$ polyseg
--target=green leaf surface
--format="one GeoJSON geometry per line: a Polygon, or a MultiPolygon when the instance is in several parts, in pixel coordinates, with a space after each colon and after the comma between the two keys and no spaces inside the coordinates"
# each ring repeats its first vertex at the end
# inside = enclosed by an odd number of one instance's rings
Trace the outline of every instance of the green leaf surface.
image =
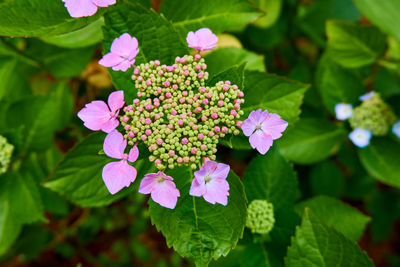
{"type": "Polygon", "coordinates": [[[399,155],[400,147],[400,143],[392,140],[388,138],[373,138],[371,144],[365,148],[359,149],[358,153],[361,161],[363,165],[370,175],[379,181],[386,184],[400,188],[400,159],[399,155]]]}
{"type": "Polygon", "coordinates": [[[346,103],[355,105],[359,103],[359,96],[365,93],[365,87],[362,82],[361,78],[357,77],[357,75],[349,69],[346,69],[337,63],[332,58],[336,56],[327,53],[322,56],[318,64],[316,75],[316,85],[322,97],[323,102],[328,110],[333,114],[335,114],[335,105],[339,103],[346,103]]]}
{"type": "Polygon", "coordinates": [[[326,196],[318,196],[301,202],[296,205],[296,210],[297,214],[302,215],[306,207],[310,209],[315,216],[329,226],[334,228],[348,238],[354,241],[359,240],[363,233],[367,224],[372,219],[356,209],[344,203],[337,199],[326,196]]]}
{"type": "Polygon", "coordinates": [[[272,203],[275,211],[282,209],[290,208],[294,205],[296,198],[298,182],[297,180],[297,176],[291,164],[290,164],[281,156],[277,147],[273,145],[266,155],[259,155],[251,161],[246,170],[243,179],[243,184],[244,182],[247,197],[250,202],[257,199],[264,199],[272,203]]]}
{"type": "Polygon", "coordinates": [[[330,160],[326,160],[313,166],[310,172],[310,185],[313,195],[325,195],[335,197],[341,197],[344,193],[346,186],[346,181],[344,176],[339,166],[335,162],[330,160]]]}
{"type": "Polygon", "coordinates": [[[181,168],[172,170],[168,175],[172,175],[181,195],[178,199],[178,203],[174,209],[167,209],[150,200],[150,215],[152,222],[163,234],[166,238],[168,246],[172,246],[181,256],[190,258],[194,260],[197,266],[206,266],[211,260],[227,255],[230,250],[236,246],[238,239],[242,236],[246,218],[246,198],[243,186],[238,177],[231,171],[227,179],[230,186],[228,202],[227,206],[216,204],[214,205],[207,202],[202,198],[190,196],[189,191],[193,175],[190,169],[186,168],[181,168]]]}
{"type": "Polygon", "coordinates": [[[58,46],[68,48],[78,48],[90,46],[100,42],[103,38],[102,26],[104,26],[104,18],[100,17],[99,19],[84,27],[75,31],[64,34],[54,36],[50,36],[41,38],[41,40],[47,43],[58,46]]]}
{"type": "Polygon", "coordinates": [[[259,109],[267,110],[272,113],[276,113],[279,115],[290,124],[296,120],[300,112],[300,107],[305,92],[309,86],[309,85],[304,84],[271,74],[254,71],[246,71],[244,85],[245,102],[241,108],[244,112],[243,118],[247,118],[250,112],[259,109]]]}
{"type": "MultiPolygon", "coordinates": [[[[83,207],[97,207],[107,205],[137,190],[137,182],[133,184],[128,188],[125,188],[115,195],[110,194],[105,185],[102,179],[102,169],[108,163],[115,160],[99,154],[103,144],[105,136],[105,133],[96,133],[89,136],[85,139],[69,152],[56,168],[53,174],[44,186],[62,195],[72,202],[83,207]]],[[[154,164],[150,164],[147,159],[139,160],[132,164],[138,171],[137,177],[143,177],[145,173],[150,172],[154,164]]]]}
{"type": "Polygon", "coordinates": [[[189,31],[195,31],[201,28],[210,28],[215,34],[232,27],[245,24],[257,19],[262,13],[258,11],[246,0],[205,0],[201,1],[191,0],[180,1],[168,0],[164,0],[159,11],[167,17],[178,30],[183,38],[186,38],[189,31]]]}
{"type": "Polygon", "coordinates": [[[99,11],[95,16],[84,18],[72,18],[69,14],[62,1],[36,0],[7,0],[0,2],[0,35],[19,37],[27,37],[50,36],[70,32],[81,28],[93,21],[95,21],[101,15],[99,11]]]}
{"type": "Polygon", "coordinates": [[[296,234],[292,241],[291,245],[288,250],[288,253],[285,259],[285,267],[308,267],[321,266],[330,267],[339,266],[354,267],[352,266],[361,267],[375,266],[365,253],[356,244],[334,229],[326,225],[319,220],[311,213],[308,208],[304,213],[301,226],[296,229],[296,234]]]}
{"type": "Polygon", "coordinates": [[[281,154],[287,159],[299,164],[311,164],[322,160],[326,158],[331,154],[335,147],[339,145],[344,134],[343,129],[339,128],[334,124],[328,121],[320,119],[308,118],[306,119],[301,119],[295,126],[284,133],[282,138],[278,142],[281,154]]]}
{"type": "Polygon", "coordinates": [[[329,21],[326,25],[326,29],[328,40],[328,50],[334,60],[345,67],[353,68],[355,67],[359,67],[371,64],[383,53],[386,42],[386,38],[378,29],[373,26],[362,26],[344,21],[329,21]]]}
{"type": "Polygon", "coordinates": [[[26,76],[27,72],[23,71],[24,67],[21,67],[21,62],[15,57],[0,57],[0,100],[4,99],[10,102],[19,98],[24,95],[28,95],[30,92],[29,84],[28,84],[26,76]]]}
{"type": "Polygon", "coordinates": [[[211,87],[215,86],[219,81],[224,81],[228,80],[232,83],[230,84],[235,84],[238,86],[239,90],[243,90],[244,82],[244,71],[246,63],[242,63],[241,65],[235,65],[232,67],[214,75],[206,81],[206,84],[211,87]]]}
{"type": "Polygon", "coordinates": [[[16,129],[24,126],[24,141],[21,145],[21,150],[26,151],[30,149],[37,150],[45,150],[53,143],[56,122],[58,118],[55,104],[50,97],[44,96],[28,96],[12,104],[7,111],[7,122],[9,127],[16,129]]]}
{"type": "Polygon", "coordinates": [[[52,94],[50,95],[51,99],[55,104],[57,109],[53,111],[57,113],[57,118],[54,126],[56,130],[60,130],[67,126],[71,122],[74,106],[74,100],[70,88],[66,82],[60,82],[54,86],[52,94]]]}
{"type": "Polygon", "coordinates": [[[398,19],[398,15],[400,12],[400,0],[388,0],[380,1],[378,5],[375,0],[353,0],[358,9],[374,24],[376,25],[386,33],[396,38],[400,41],[400,22],[398,19]]]}
{"type": "MultiPolygon", "coordinates": [[[[21,225],[11,213],[11,205],[10,201],[7,197],[5,198],[0,196],[0,256],[4,254],[10,247],[14,242],[18,236],[21,230],[21,225]]],[[[5,177],[0,177],[0,180],[5,177]]]]}
{"type": "Polygon", "coordinates": [[[265,13],[265,14],[255,21],[254,24],[260,27],[267,28],[273,25],[278,19],[281,13],[282,8],[283,4],[283,0],[255,0],[254,2],[255,6],[265,13]]]}
{"type": "MultiPolygon", "coordinates": [[[[138,39],[140,53],[136,56],[136,64],[146,63],[152,60],[158,60],[163,64],[172,64],[177,56],[183,56],[189,52],[186,42],[180,38],[177,32],[170,22],[152,10],[148,10],[139,4],[129,2],[119,3],[115,6],[109,7],[109,12],[105,15],[104,40],[104,53],[108,53],[110,49],[113,40],[124,33],[128,33],[138,39]]],[[[131,78],[133,70],[131,69],[125,72],[119,71],[113,71],[109,68],[113,83],[117,89],[124,90],[127,99],[136,97],[136,91],[135,84],[131,78]]]]}
{"type": "Polygon", "coordinates": [[[239,65],[246,62],[245,70],[254,70],[264,72],[265,70],[264,60],[263,56],[247,50],[241,48],[233,47],[224,47],[214,50],[205,56],[205,60],[207,65],[207,71],[212,75],[216,73],[220,72],[231,67],[236,64],[239,65]]]}

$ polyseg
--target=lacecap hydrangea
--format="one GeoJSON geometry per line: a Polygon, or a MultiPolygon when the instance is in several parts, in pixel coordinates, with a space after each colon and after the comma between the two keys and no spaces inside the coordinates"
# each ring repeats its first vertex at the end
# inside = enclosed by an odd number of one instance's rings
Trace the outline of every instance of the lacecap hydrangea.
{"type": "Polygon", "coordinates": [[[111,46],[111,50],[98,63],[117,71],[127,71],[132,67],[131,78],[137,90],[137,98],[125,100],[123,91],[117,91],[110,94],[107,105],[104,101],[93,101],[85,106],[78,114],[86,127],[92,130],[101,130],[108,133],[103,148],[106,155],[117,160],[106,165],[103,170],[103,181],[113,195],[136,180],[137,170],[131,165],[139,156],[138,143],[144,143],[151,155],[147,158],[158,168],[159,172],[146,174],[139,186],[139,193],[150,194],[154,201],[167,208],[174,208],[180,193],[174,182],[174,178],[163,173],[178,166],[188,166],[195,171],[189,195],[203,197],[208,203],[228,205],[229,185],[227,179],[230,169],[229,165],[215,162],[219,140],[227,135],[239,135],[242,128],[252,147],[265,155],[275,139],[281,137],[288,124],[279,115],[260,110],[251,112],[248,118],[243,123],[241,106],[245,100],[242,88],[227,79],[208,86],[206,82],[209,76],[205,59],[201,56],[200,51],[211,49],[217,45],[218,38],[211,30],[204,28],[194,32],[189,32],[187,38],[188,46],[198,51],[192,55],[177,56],[173,65],[166,65],[156,59],[135,66],[135,57],[139,52],[137,39],[126,33],[115,39],[111,46]]]}

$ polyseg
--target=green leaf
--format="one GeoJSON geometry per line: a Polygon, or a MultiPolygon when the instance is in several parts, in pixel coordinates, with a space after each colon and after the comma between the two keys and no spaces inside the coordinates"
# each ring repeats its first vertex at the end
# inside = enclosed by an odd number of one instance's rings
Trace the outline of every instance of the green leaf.
{"type": "Polygon", "coordinates": [[[238,86],[239,90],[243,90],[244,75],[244,71],[246,63],[242,63],[241,65],[236,65],[217,74],[213,76],[206,81],[206,84],[211,87],[216,85],[219,81],[224,81],[229,80],[232,84],[236,84],[238,86]]]}
{"type": "MultiPolygon", "coordinates": [[[[9,198],[4,198],[0,196],[0,255],[3,255],[7,251],[17,238],[21,230],[21,225],[11,213],[11,204],[9,198]]],[[[0,180],[5,177],[0,177],[0,180]]]]}
{"type": "Polygon", "coordinates": [[[247,197],[250,202],[257,199],[264,199],[272,203],[275,211],[279,211],[281,209],[291,208],[295,203],[298,185],[297,176],[291,164],[290,164],[281,156],[277,147],[273,145],[266,155],[259,155],[251,161],[246,170],[243,179],[243,184],[244,182],[247,197]]]}
{"type": "Polygon", "coordinates": [[[244,85],[245,103],[241,106],[244,113],[243,118],[247,118],[247,117],[251,111],[259,109],[268,110],[269,112],[276,113],[291,124],[296,120],[300,112],[300,107],[305,92],[309,86],[309,85],[304,84],[274,75],[253,71],[246,71],[244,85]]]}
{"type": "Polygon", "coordinates": [[[400,22],[398,19],[398,15],[400,12],[400,0],[390,0],[380,1],[378,5],[376,1],[372,0],[353,0],[358,9],[374,24],[380,28],[386,33],[400,40],[400,22]]]}
{"type": "Polygon", "coordinates": [[[77,19],[70,16],[62,1],[34,0],[8,0],[0,2],[0,35],[19,37],[26,37],[49,36],[70,32],[81,28],[100,17],[100,12],[94,16],[90,17],[77,19]]]}
{"type": "Polygon", "coordinates": [[[17,128],[24,127],[24,141],[21,148],[22,151],[26,151],[30,149],[37,150],[45,150],[53,143],[57,115],[55,103],[52,99],[46,96],[29,96],[31,97],[26,97],[12,104],[7,111],[7,122],[9,127],[17,129],[17,128]]]}
{"type": "MultiPolygon", "coordinates": [[[[115,195],[110,194],[105,185],[102,179],[102,169],[109,162],[118,160],[109,158],[104,155],[99,155],[99,152],[102,148],[105,136],[105,133],[95,133],[85,139],[69,152],[56,168],[53,174],[44,186],[64,196],[72,202],[83,207],[97,207],[107,205],[119,199],[136,190],[138,185],[137,182],[128,188],[125,188],[115,195]]],[[[150,172],[153,166],[147,159],[141,159],[132,164],[138,171],[137,177],[143,177],[145,173],[150,172]]]]}
{"type": "Polygon", "coordinates": [[[263,56],[247,50],[241,48],[233,47],[225,47],[214,50],[205,56],[205,60],[207,65],[207,71],[212,74],[217,73],[229,68],[234,65],[239,65],[246,62],[247,63],[245,69],[248,70],[254,70],[264,72],[265,70],[264,60],[263,56]]]}
{"type": "Polygon", "coordinates": [[[232,27],[245,24],[255,20],[256,18],[262,14],[254,8],[247,0],[205,0],[201,1],[191,0],[180,1],[168,0],[164,0],[159,11],[168,18],[178,30],[183,38],[186,38],[189,31],[195,31],[204,27],[211,29],[215,34],[232,27]]]}
{"type": "Polygon", "coordinates": [[[361,26],[356,24],[343,21],[329,21],[326,25],[326,29],[328,40],[328,50],[333,56],[332,58],[337,62],[345,67],[353,68],[355,67],[359,67],[371,64],[383,53],[386,42],[385,36],[376,28],[372,26],[361,26]]]}
{"type": "Polygon", "coordinates": [[[72,118],[73,111],[74,105],[74,100],[72,95],[71,90],[67,83],[61,82],[54,86],[54,90],[50,96],[52,101],[54,102],[57,109],[53,111],[56,112],[57,118],[54,126],[56,130],[60,130],[67,126],[70,122],[72,118]]]}
{"type": "Polygon", "coordinates": [[[302,266],[306,267],[315,266],[344,266],[348,267],[357,266],[363,267],[374,266],[372,262],[364,252],[353,242],[334,229],[321,222],[307,209],[304,213],[301,226],[296,229],[296,234],[289,249],[285,262],[285,267],[297,267],[302,266]]]}
{"type": "Polygon", "coordinates": [[[310,180],[311,190],[314,195],[326,195],[334,197],[341,197],[344,193],[346,185],[346,181],[344,176],[342,172],[339,168],[338,164],[330,160],[326,160],[313,166],[310,172],[310,180]]]}
{"type": "Polygon", "coordinates": [[[287,159],[299,164],[311,164],[322,160],[328,157],[332,152],[341,142],[344,132],[341,128],[339,128],[334,124],[328,121],[319,119],[308,118],[306,119],[302,119],[292,128],[283,133],[283,137],[278,142],[281,154],[287,159]]]}
{"type": "Polygon", "coordinates": [[[372,219],[356,209],[344,203],[337,199],[326,196],[318,196],[299,203],[296,206],[296,211],[299,215],[303,214],[305,207],[309,208],[315,216],[329,226],[334,228],[348,238],[354,241],[359,240],[363,233],[367,224],[372,219]]]}
{"type": "MultiPolygon", "coordinates": [[[[125,2],[109,7],[109,12],[105,15],[104,40],[103,44],[105,53],[109,52],[113,40],[124,33],[128,33],[132,36],[136,37],[139,43],[139,53],[136,57],[136,64],[146,63],[151,60],[160,60],[162,64],[172,64],[177,56],[183,56],[189,52],[186,42],[180,37],[170,22],[163,17],[154,12],[143,7],[139,4],[134,4],[130,2],[125,2]]],[[[132,73],[132,69],[125,72],[119,71],[112,71],[110,68],[110,72],[113,83],[117,89],[125,91],[127,98],[132,97],[136,97],[136,92],[135,83],[131,80],[132,73]]]]}
{"type": "Polygon", "coordinates": [[[331,59],[336,56],[325,53],[321,58],[318,64],[316,75],[316,85],[320,92],[324,103],[328,110],[333,114],[335,114],[335,105],[339,103],[347,103],[355,105],[359,103],[359,96],[365,93],[365,87],[362,82],[361,78],[357,77],[355,73],[348,69],[346,69],[331,59]]]}
{"type": "Polygon", "coordinates": [[[150,200],[150,207],[149,211],[152,222],[163,234],[166,238],[168,246],[172,246],[181,256],[190,258],[194,260],[197,266],[206,266],[211,260],[227,255],[230,250],[236,246],[238,239],[242,236],[245,224],[246,216],[246,198],[243,186],[238,177],[231,171],[227,179],[230,186],[228,205],[225,206],[218,204],[213,205],[205,201],[203,198],[190,196],[189,190],[193,176],[192,171],[188,168],[179,168],[172,171],[167,175],[171,175],[180,191],[181,196],[178,200],[177,206],[173,209],[167,209],[150,200]]]}
{"type": "Polygon", "coordinates": [[[19,98],[22,96],[30,94],[30,90],[28,81],[27,72],[23,70],[22,64],[17,58],[13,57],[0,57],[0,100],[4,99],[10,102],[19,98]]]}
{"type": "Polygon", "coordinates": [[[359,156],[362,163],[366,170],[375,178],[379,181],[386,184],[400,188],[400,158],[398,154],[400,150],[400,143],[394,141],[387,138],[377,138],[373,137],[371,144],[367,147],[359,150],[359,156]]]}
{"type": "Polygon", "coordinates": [[[254,2],[256,7],[263,11],[265,14],[255,21],[254,24],[260,27],[262,27],[267,28],[273,25],[278,19],[281,13],[283,2],[282,0],[255,0],[254,2]]]}
{"type": "Polygon", "coordinates": [[[54,36],[50,36],[41,38],[41,40],[47,43],[55,45],[60,47],[71,48],[78,48],[90,46],[100,42],[103,38],[102,26],[104,26],[104,18],[100,17],[99,19],[88,25],[82,28],[75,31],[64,34],[54,36]]]}

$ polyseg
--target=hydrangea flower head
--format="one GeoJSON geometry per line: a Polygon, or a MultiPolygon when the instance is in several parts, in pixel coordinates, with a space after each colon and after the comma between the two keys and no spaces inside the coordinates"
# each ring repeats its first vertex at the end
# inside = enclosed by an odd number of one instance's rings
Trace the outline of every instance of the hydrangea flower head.
{"type": "Polygon", "coordinates": [[[400,137],[400,121],[398,121],[393,125],[392,130],[392,131],[399,139],[400,137]]]}
{"type": "Polygon", "coordinates": [[[336,118],[339,120],[345,120],[351,117],[352,117],[353,113],[353,108],[351,104],[339,103],[340,104],[336,104],[335,108],[336,118]]]}
{"type": "Polygon", "coordinates": [[[104,153],[109,157],[122,160],[115,162],[110,162],[104,166],[102,174],[103,180],[107,188],[111,194],[114,194],[121,190],[124,187],[129,187],[130,183],[134,182],[136,178],[137,174],[136,169],[132,166],[127,163],[129,162],[135,162],[139,155],[139,151],[136,145],[132,148],[131,148],[128,154],[124,152],[128,142],[124,139],[122,134],[115,130],[107,135],[104,142],[103,147],[104,153]]]}
{"type": "Polygon", "coordinates": [[[273,228],[275,222],[273,204],[265,200],[253,200],[248,207],[248,214],[246,222],[246,227],[250,228],[253,233],[264,234],[268,234],[273,228]]]}
{"type": "Polygon", "coordinates": [[[375,95],[375,91],[372,91],[359,97],[360,102],[361,101],[365,101],[368,100],[375,95]]]}
{"type": "Polygon", "coordinates": [[[138,45],[138,41],[135,37],[131,37],[128,33],[124,33],[113,41],[111,47],[110,52],[104,55],[102,59],[98,63],[106,67],[111,67],[115,71],[124,71],[124,72],[128,69],[134,64],[136,55],[139,53],[138,45]]]}
{"type": "Polygon", "coordinates": [[[106,7],[110,5],[114,5],[116,2],[116,0],[62,0],[65,4],[65,6],[72,18],[73,17],[86,17],[94,15],[97,11],[98,7],[106,7]]]}
{"type": "Polygon", "coordinates": [[[210,50],[216,47],[216,43],[218,42],[218,38],[210,29],[206,28],[202,28],[194,32],[189,32],[186,39],[189,47],[193,48],[199,51],[208,50],[210,50]]]}
{"type": "Polygon", "coordinates": [[[124,106],[124,95],[123,91],[117,91],[110,94],[108,100],[108,105],[103,101],[92,101],[91,103],[84,105],[86,106],[77,113],[78,117],[83,121],[85,126],[91,130],[98,131],[96,130],[101,130],[108,133],[115,129],[119,124],[117,117],[120,109],[124,106]]]}
{"type": "Polygon", "coordinates": [[[8,143],[6,138],[0,135],[0,174],[4,173],[7,171],[12,155],[14,148],[14,146],[13,145],[8,143]]]}
{"type": "Polygon", "coordinates": [[[244,121],[241,127],[245,135],[250,137],[249,141],[252,147],[257,149],[258,152],[262,154],[266,154],[266,153],[272,145],[274,140],[279,138],[282,136],[282,132],[287,128],[288,124],[286,121],[282,120],[279,115],[259,109],[250,113],[248,118],[244,121]]]}
{"type": "Polygon", "coordinates": [[[353,114],[349,121],[350,124],[353,129],[358,128],[365,129],[369,131],[376,136],[381,136],[385,135],[389,132],[390,128],[396,120],[396,117],[392,110],[390,106],[385,103],[381,98],[379,93],[375,93],[367,99],[362,102],[359,106],[353,109],[353,114]]]}
{"type": "Polygon", "coordinates": [[[372,133],[365,129],[357,128],[353,130],[349,135],[350,140],[357,146],[361,148],[363,148],[369,145],[371,137],[372,137],[372,133]]]}
{"type": "Polygon", "coordinates": [[[193,179],[189,194],[193,196],[203,196],[206,201],[212,204],[219,203],[223,205],[227,205],[229,192],[229,185],[226,179],[229,173],[230,169],[229,165],[218,163],[210,160],[206,161],[199,171],[194,172],[194,179],[193,179]]]}
{"type": "Polygon", "coordinates": [[[172,177],[168,176],[159,170],[157,173],[150,173],[145,175],[140,184],[139,193],[146,194],[151,194],[151,198],[157,203],[164,207],[172,209],[176,207],[177,199],[180,195],[180,192],[176,187],[172,177]]]}

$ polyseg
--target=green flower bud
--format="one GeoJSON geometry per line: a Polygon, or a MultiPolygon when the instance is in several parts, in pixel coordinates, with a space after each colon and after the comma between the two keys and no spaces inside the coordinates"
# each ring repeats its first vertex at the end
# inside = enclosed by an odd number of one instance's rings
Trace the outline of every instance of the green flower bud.
{"type": "Polygon", "coordinates": [[[13,145],[8,143],[7,140],[7,139],[0,135],[0,174],[7,172],[14,148],[14,146],[13,145]]]}
{"type": "Polygon", "coordinates": [[[268,234],[273,228],[275,222],[273,206],[272,204],[265,200],[253,200],[248,207],[248,214],[246,224],[247,227],[250,228],[253,233],[264,234],[268,234]]]}

